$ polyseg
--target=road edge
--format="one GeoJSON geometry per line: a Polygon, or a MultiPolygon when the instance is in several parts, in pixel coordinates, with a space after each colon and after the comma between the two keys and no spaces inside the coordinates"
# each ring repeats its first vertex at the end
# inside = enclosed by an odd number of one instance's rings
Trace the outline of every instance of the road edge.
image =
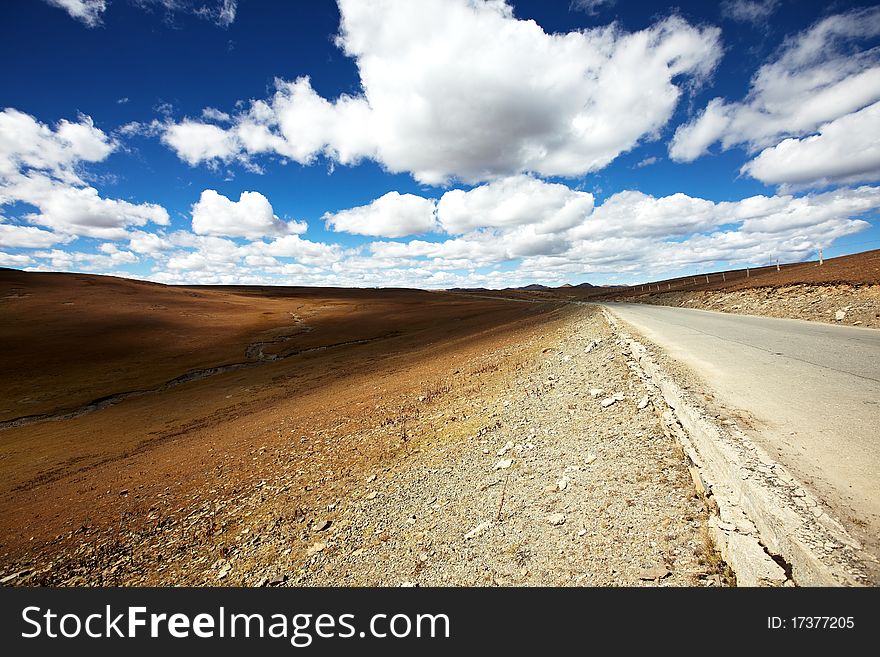
{"type": "Polygon", "coordinates": [[[653,402],[666,430],[678,440],[690,461],[690,470],[697,492],[704,496],[710,509],[709,532],[722,557],[735,573],[739,586],[862,586],[868,577],[859,562],[861,546],[850,536],[839,522],[824,512],[820,503],[783,467],[734,426],[720,426],[657,362],[646,347],[623,328],[624,322],[613,314],[613,310],[603,305],[603,315],[617,337],[631,368],[655,394],[653,402]]]}

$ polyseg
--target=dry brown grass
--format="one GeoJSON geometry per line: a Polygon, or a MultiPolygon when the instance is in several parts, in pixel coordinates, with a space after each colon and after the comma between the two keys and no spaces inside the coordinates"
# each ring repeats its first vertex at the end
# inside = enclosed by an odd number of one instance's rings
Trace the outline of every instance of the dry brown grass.
{"type": "MultiPolygon", "coordinates": [[[[315,508],[340,491],[357,471],[397,454],[415,451],[426,440],[454,440],[477,434],[485,420],[448,409],[446,399],[494,382],[468,376],[470,368],[501,345],[516,344],[517,336],[543,329],[557,305],[519,304],[408,290],[193,290],[96,277],[1,272],[0,291],[16,288],[16,298],[1,300],[0,342],[15,366],[7,373],[6,416],[20,414],[22,397],[41,398],[45,411],[176,376],[194,366],[240,359],[247,344],[289,329],[292,337],[280,350],[330,346],[133,398],[72,420],[37,423],[3,431],[0,447],[0,555],[43,548],[86,523],[85,536],[103,526],[132,531],[156,526],[200,495],[228,496],[253,479],[267,479],[267,469],[281,466],[301,471],[299,489],[291,491],[291,508],[315,508]],[[436,420],[436,406],[443,404],[444,417],[436,420]],[[358,340],[366,341],[335,347],[329,345],[358,340]],[[295,333],[305,323],[312,331],[295,333]],[[295,325],[291,312],[303,319],[295,325]]],[[[220,539],[231,530],[205,523],[191,529],[220,539]]],[[[285,517],[286,531],[294,531],[299,522],[285,517]]]]}

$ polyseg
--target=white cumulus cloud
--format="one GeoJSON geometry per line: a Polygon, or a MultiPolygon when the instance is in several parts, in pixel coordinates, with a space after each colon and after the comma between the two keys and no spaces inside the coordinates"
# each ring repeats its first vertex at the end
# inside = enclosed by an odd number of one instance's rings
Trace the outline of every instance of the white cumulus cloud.
{"type": "Polygon", "coordinates": [[[150,255],[157,255],[170,248],[165,236],[157,233],[136,230],[129,233],[129,249],[135,253],[150,255]]]}
{"type": "MultiPolygon", "coordinates": [[[[632,189],[615,194],[591,211],[585,210],[569,228],[542,234],[535,228],[553,220],[554,206],[532,214],[532,223],[478,228],[442,241],[415,239],[405,242],[380,241],[371,243],[368,256],[351,256],[339,263],[342,268],[371,275],[385,269],[408,272],[412,280],[425,280],[424,272],[441,273],[447,278],[459,276],[457,272],[516,263],[502,287],[530,282],[559,283],[571,276],[600,272],[636,280],[662,273],[720,263],[745,264],[768,264],[778,257],[783,261],[796,261],[812,255],[819,244],[827,246],[837,238],[862,231],[871,225],[861,217],[880,208],[880,187],[867,186],[818,194],[757,196],[734,201],[716,202],[679,193],[658,198],[632,189]]],[[[497,276],[467,275],[468,286],[504,282],[497,276]]]]}
{"type": "Polygon", "coordinates": [[[275,239],[268,243],[262,242],[255,242],[250,245],[249,252],[253,254],[267,254],[275,257],[292,258],[307,265],[320,266],[338,262],[342,257],[342,250],[338,245],[321,243],[303,239],[298,235],[287,235],[275,239]]]}
{"type": "Polygon", "coordinates": [[[638,32],[628,33],[615,26],[549,35],[536,22],[516,19],[510,6],[501,0],[339,0],[341,23],[337,45],[358,64],[362,93],[327,100],[315,92],[306,76],[291,82],[278,80],[273,98],[255,101],[228,126],[190,119],[169,125],[162,140],[190,164],[272,153],[307,164],[320,155],[347,165],[369,157],[394,172],[410,172],[420,181],[434,185],[454,179],[473,182],[524,172],[569,177],[600,169],[641,141],[654,138],[672,115],[682,93],[682,80],[701,81],[712,72],[721,52],[718,28],[695,27],[674,15],[638,32]]]}
{"type": "Polygon", "coordinates": [[[788,39],[773,60],[763,65],[753,77],[748,95],[741,102],[731,102],[721,98],[714,98],[697,117],[677,129],[669,147],[670,158],[677,161],[691,161],[703,154],[717,141],[724,150],[742,144],[751,151],[777,144],[782,139],[810,134],[823,124],[859,110],[880,99],[880,50],[873,48],[858,50],[857,45],[880,34],[880,7],[869,7],[827,17],[803,32],[788,39]]]}
{"type": "Polygon", "coordinates": [[[162,141],[172,148],[179,157],[191,165],[195,165],[205,160],[227,160],[237,153],[238,148],[233,135],[222,128],[212,124],[207,124],[195,121],[186,120],[178,124],[170,125],[162,136],[162,141]]]}
{"type": "Polygon", "coordinates": [[[389,237],[400,237],[419,234],[431,231],[437,227],[435,214],[436,208],[434,201],[412,194],[400,194],[395,191],[391,191],[367,205],[351,208],[335,213],[326,213],[323,217],[329,229],[356,234],[389,237]]]}
{"type": "Polygon", "coordinates": [[[446,192],[438,202],[438,217],[444,229],[449,233],[458,234],[481,228],[511,228],[524,225],[533,225],[539,234],[561,232],[581,222],[592,212],[594,199],[592,194],[573,190],[562,184],[545,182],[529,176],[514,176],[489,183],[467,191],[453,190],[446,192]]]}
{"type": "Polygon", "coordinates": [[[768,184],[786,185],[827,184],[835,182],[846,183],[880,180],[880,101],[859,111],[839,118],[820,127],[817,134],[802,138],[789,138],[770,148],[764,150],[757,157],[742,168],[743,172],[768,184]]]}
{"type": "Polygon", "coordinates": [[[192,206],[192,227],[194,232],[201,235],[207,235],[233,237],[242,237],[254,239],[269,235],[306,232],[307,227],[304,222],[284,222],[276,216],[268,199],[257,191],[246,191],[241,193],[238,201],[234,201],[211,189],[206,189],[201,194],[199,200],[192,206]]]}
{"type": "Polygon", "coordinates": [[[48,231],[32,226],[24,226],[4,223],[0,223],[0,247],[15,248],[45,248],[64,241],[64,237],[48,231]]]}
{"type": "Polygon", "coordinates": [[[30,265],[34,262],[32,256],[25,254],[11,254],[0,251],[0,266],[9,267],[22,267],[30,265]]]}
{"type": "Polygon", "coordinates": [[[22,203],[34,206],[37,211],[25,213],[22,219],[31,224],[50,228],[62,237],[58,241],[65,241],[74,235],[107,239],[126,239],[128,227],[150,223],[164,225],[170,223],[166,209],[154,204],[137,204],[126,201],[101,197],[97,190],[82,180],[80,169],[84,164],[104,161],[117,147],[117,143],[95,126],[90,116],[80,116],[77,122],[62,120],[53,128],[16,109],[8,108],[0,112],[0,206],[22,203]]]}
{"type": "Polygon", "coordinates": [[[13,108],[6,108],[0,114],[0,177],[8,177],[24,169],[33,169],[45,171],[59,178],[73,182],[80,182],[74,167],[81,162],[99,162],[107,158],[116,148],[115,142],[94,125],[90,117],[80,116],[77,123],[61,120],[54,129],[38,121],[34,117],[13,108]]]}
{"type": "Polygon", "coordinates": [[[167,211],[159,205],[149,203],[135,204],[126,201],[101,197],[95,188],[88,186],[79,187],[58,182],[44,175],[32,173],[24,176],[16,176],[7,186],[0,186],[0,204],[17,200],[37,207],[38,212],[28,213],[24,217],[29,223],[47,227],[62,235],[81,236],[112,240],[119,240],[128,238],[127,228],[131,226],[143,226],[148,223],[167,226],[169,219],[167,211]]]}

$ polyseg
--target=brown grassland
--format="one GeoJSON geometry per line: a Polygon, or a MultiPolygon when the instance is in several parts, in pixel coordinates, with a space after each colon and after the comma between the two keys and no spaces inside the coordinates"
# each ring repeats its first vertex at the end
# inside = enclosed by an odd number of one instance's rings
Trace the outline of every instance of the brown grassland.
{"type": "MultiPolygon", "coordinates": [[[[267,474],[263,457],[277,445],[300,441],[305,470],[312,463],[331,463],[338,481],[405,448],[398,436],[345,450],[328,447],[321,437],[393,421],[406,405],[471,373],[459,371],[463,361],[563,320],[572,310],[560,303],[515,303],[404,289],[370,290],[299,288],[182,288],[93,275],[36,273],[2,270],[0,274],[0,358],[4,365],[0,410],[0,552],[6,562],[52,560],[60,539],[125,524],[128,531],[155,521],[156,506],[183,506],[209,492],[222,498],[224,486],[233,490],[267,474]],[[320,449],[333,450],[330,461],[313,458],[320,449]]],[[[314,485],[302,487],[303,504],[319,493],[314,485]]],[[[322,473],[309,473],[312,482],[322,473]]]]}

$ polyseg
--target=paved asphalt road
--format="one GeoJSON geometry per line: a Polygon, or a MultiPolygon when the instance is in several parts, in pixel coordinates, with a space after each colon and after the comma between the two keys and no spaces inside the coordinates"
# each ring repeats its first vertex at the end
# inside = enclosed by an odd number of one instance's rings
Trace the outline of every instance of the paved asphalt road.
{"type": "Polygon", "coordinates": [[[875,556],[880,556],[880,330],[783,319],[748,316],[652,305],[611,303],[606,307],[700,377],[719,406],[733,417],[750,418],[750,437],[801,479],[875,556]]]}

